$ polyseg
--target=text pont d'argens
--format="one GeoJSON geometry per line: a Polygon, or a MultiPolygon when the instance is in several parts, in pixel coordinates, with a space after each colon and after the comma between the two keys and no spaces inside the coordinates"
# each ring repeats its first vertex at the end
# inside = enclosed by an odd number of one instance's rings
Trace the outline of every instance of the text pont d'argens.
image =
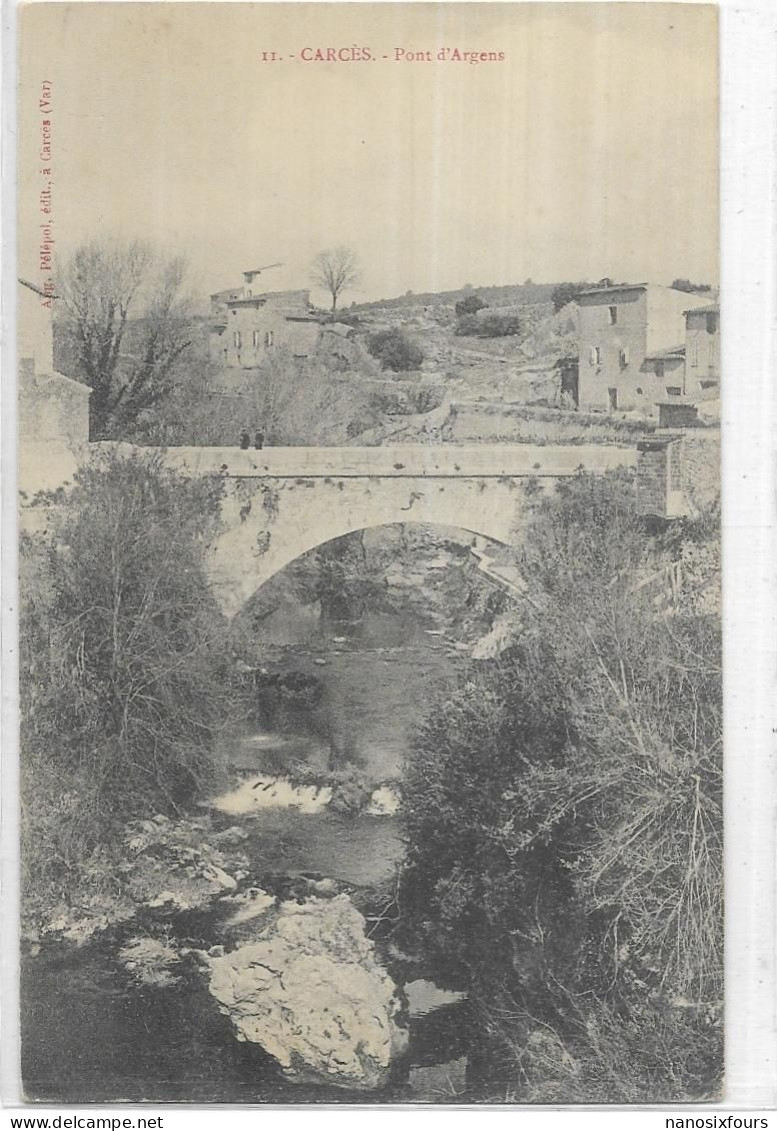
{"type": "Polygon", "coordinates": [[[439,62],[466,63],[472,65],[505,62],[506,52],[495,50],[464,50],[457,47],[442,46],[434,49],[413,49],[396,46],[386,53],[375,51],[372,47],[352,45],[339,47],[306,46],[294,52],[281,53],[275,50],[260,51],[260,61],[267,63],[290,61],[329,63],[362,63],[380,61],[411,63],[428,63],[439,62]]]}

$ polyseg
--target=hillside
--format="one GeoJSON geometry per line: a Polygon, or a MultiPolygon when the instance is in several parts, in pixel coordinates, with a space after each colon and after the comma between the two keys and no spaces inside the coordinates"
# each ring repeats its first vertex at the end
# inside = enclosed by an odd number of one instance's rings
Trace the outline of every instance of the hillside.
{"type": "Polygon", "coordinates": [[[496,307],[516,305],[531,305],[551,302],[553,291],[557,284],[525,282],[521,284],[475,287],[468,285],[456,290],[415,294],[411,292],[393,298],[358,304],[352,303],[350,309],[357,312],[383,309],[387,311],[396,310],[407,310],[416,307],[428,307],[449,306],[453,308],[457,302],[474,293],[479,294],[489,306],[496,307]]]}

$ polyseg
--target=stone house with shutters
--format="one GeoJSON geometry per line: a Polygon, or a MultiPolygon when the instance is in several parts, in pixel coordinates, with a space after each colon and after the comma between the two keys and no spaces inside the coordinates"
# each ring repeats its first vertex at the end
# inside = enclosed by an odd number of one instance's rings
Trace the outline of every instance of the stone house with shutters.
{"type": "Polygon", "coordinates": [[[579,318],[579,406],[582,411],[622,412],[638,411],[651,416],[657,415],[657,403],[669,397],[684,395],[686,312],[708,303],[708,299],[655,284],[643,283],[602,286],[585,291],[578,296],[579,318]]]}
{"type": "Polygon", "coordinates": [[[253,294],[250,286],[219,292],[211,296],[211,328],[209,338],[209,357],[214,365],[227,368],[251,369],[259,367],[268,357],[273,349],[285,347],[297,358],[306,358],[315,351],[320,329],[319,317],[312,312],[307,290],[253,294]]]}
{"type": "Polygon", "coordinates": [[[720,306],[716,303],[710,303],[690,308],[685,310],[685,357],[686,395],[698,401],[716,399],[720,394],[720,306]]]}

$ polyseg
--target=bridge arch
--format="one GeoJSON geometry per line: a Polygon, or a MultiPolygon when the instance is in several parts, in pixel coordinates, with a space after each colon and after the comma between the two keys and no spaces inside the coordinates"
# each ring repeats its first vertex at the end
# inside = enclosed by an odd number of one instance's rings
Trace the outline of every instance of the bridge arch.
{"type": "MultiPolygon", "coordinates": [[[[274,448],[252,452],[231,448],[182,447],[165,449],[165,463],[183,475],[219,477],[224,485],[220,530],[207,548],[206,562],[215,595],[225,615],[232,617],[263,584],[300,555],[334,538],[356,531],[396,523],[415,522],[458,528],[498,543],[511,544],[519,527],[526,496],[520,487],[529,478],[546,489],[581,470],[599,473],[615,468],[637,466],[637,450],[613,445],[499,445],[409,444],[366,448],[274,448]]],[[[669,481],[668,462],[647,451],[645,505],[655,507],[665,498],[669,481]],[[655,500],[649,492],[656,479],[655,500]]],[[[94,448],[131,449],[131,445],[111,443],[89,445],[94,448]]]]}
{"type": "Polygon", "coordinates": [[[263,585],[304,554],[335,539],[358,531],[408,523],[455,529],[495,543],[508,544],[514,540],[522,494],[512,480],[484,490],[476,483],[440,484],[403,479],[400,487],[394,479],[385,484],[379,480],[309,485],[308,481],[256,486],[254,491],[228,486],[222,514],[222,531],[208,549],[207,562],[212,585],[223,612],[232,618],[263,585]]]}

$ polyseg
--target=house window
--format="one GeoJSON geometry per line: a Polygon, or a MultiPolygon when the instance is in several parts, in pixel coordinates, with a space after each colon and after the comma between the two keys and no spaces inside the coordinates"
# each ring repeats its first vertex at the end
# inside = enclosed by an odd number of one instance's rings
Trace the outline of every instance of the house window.
{"type": "Polygon", "coordinates": [[[663,379],[665,374],[665,364],[663,360],[657,360],[655,363],[655,374],[658,379],[663,379]]]}
{"type": "Polygon", "coordinates": [[[718,326],[718,314],[715,312],[711,312],[706,315],[706,329],[708,334],[713,334],[717,332],[718,326]]]}
{"type": "Polygon", "coordinates": [[[239,350],[241,347],[241,333],[239,330],[234,332],[234,344],[235,348],[239,350]]]}
{"type": "Polygon", "coordinates": [[[255,329],[252,333],[252,344],[255,349],[259,344],[259,331],[255,329]]]}
{"type": "Polygon", "coordinates": [[[681,397],[681,387],[675,386],[667,386],[666,391],[667,395],[671,397],[681,397]]]}
{"type": "Polygon", "coordinates": [[[691,354],[691,364],[693,367],[697,367],[699,363],[698,356],[698,341],[694,339],[692,343],[691,354]]]}
{"type": "Polygon", "coordinates": [[[589,359],[589,363],[592,365],[599,365],[601,362],[601,350],[597,345],[590,348],[589,359]]]}
{"type": "Polygon", "coordinates": [[[627,367],[629,363],[629,351],[628,347],[622,347],[620,350],[620,364],[621,368],[627,367]]]}
{"type": "Polygon", "coordinates": [[[643,395],[643,391],[642,387],[637,386],[639,387],[636,387],[636,393],[639,395],[643,395]]]}
{"type": "Polygon", "coordinates": [[[609,314],[609,324],[614,326],[617,322],[617,306],[609,306],[608,310],[609,314]]]}
{"type": "Polygon", "coordinates": [[[272,329],[265,332],[264,343],[266,347],[270,347],[273,345],[274,337],[272,329]]]}

